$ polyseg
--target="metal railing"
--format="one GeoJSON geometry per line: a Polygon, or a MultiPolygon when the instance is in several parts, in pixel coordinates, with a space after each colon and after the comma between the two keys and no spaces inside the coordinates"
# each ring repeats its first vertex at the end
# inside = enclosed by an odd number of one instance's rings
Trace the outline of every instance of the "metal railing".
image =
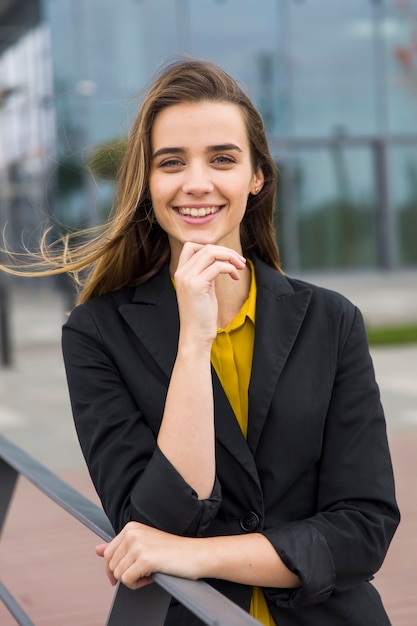
{"type": "MultiPolygon", "coordinates": [[[[133,591],[121,584],[117,585],[105,626],[123,626],[127,624],[141,626],[159,626],[164,623],[171,598],[174,597],[195,615],[205,624],[211,626],[259,626],[260,623],[205,582],[187,580],[162,574],[154,574],[155,583],[133,591]]],[[[103,510],[83,496],[60,478],[8,439],[0,435],[0,532],[1,532],[19,475],[23,476],[56,503],[106,542],[110,541],[114,535],[112,527],[103,510]]],[[[35,626],[30,618],[0,580],[0,598],[20,626],[35,626]]]]}
{"type": "Polygon", "coordinates": [[[0,364],[6,367],[10,367],[12,363],[11,336],[10,329],[10,325],[9,302],[7,286],[4,277],[0,271],[0,364]]]}

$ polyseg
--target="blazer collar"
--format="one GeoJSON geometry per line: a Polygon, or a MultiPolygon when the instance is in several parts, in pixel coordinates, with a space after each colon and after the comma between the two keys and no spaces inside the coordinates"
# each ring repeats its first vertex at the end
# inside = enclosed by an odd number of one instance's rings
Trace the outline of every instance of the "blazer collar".
{"type": "MultiPolygon", "coordinates": [[[[258,259],[254,258],[257,286],[257,299],[255,340],[251,380],[249,388],[249,420],[247,442],[244,438],[225,393],[215,372],[212,367],[214,400],[216,409],[216,435],[220,443],[230,451],[257,483],[257,473],[253,458],[268,412],[276,384],[296,339],[309,303],[311,292],[307,289],[296,293],[287,279],[275,270],[258,259]]],[[[131,303],[121,305],[119,309],[121,314],[166,376],[168,384],[176,358],[179,332],[179,317],[176,294],[166,266],[161,272],[135,289],[131,303]]]]}

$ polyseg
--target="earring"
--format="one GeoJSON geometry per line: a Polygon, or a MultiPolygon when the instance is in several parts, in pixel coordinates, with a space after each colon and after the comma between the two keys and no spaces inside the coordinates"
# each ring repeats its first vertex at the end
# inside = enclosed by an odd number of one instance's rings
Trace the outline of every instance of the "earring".
{"type": "Polygon", "coordinates": [[[255,187],[254,192],[256,196],[260,191],[260,187],[256,186],[258,187],[255,187]]]}

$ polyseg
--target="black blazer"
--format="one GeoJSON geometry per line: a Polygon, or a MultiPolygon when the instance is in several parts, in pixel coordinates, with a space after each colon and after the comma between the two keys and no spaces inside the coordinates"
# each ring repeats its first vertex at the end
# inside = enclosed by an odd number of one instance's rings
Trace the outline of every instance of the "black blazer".
{"type": "MultiPolygon", "coordinates": [[[[217,445],[217,479],[211,498],[201,501],[155,445],[176,353],[179,329],[177,301],[167,268],[139,287],[127,287],[93,299],[75,309],[63,329],[63,348],[75,424],[85,459],[104,508],[117,533],[132,518],[176,534],[200,536],[261,532],[269,539],[287,566],[301,577],[302,587],[294,590],[268,588],[263,590],[277,626],[382,626],[390,624],[377,593],[369,581],[381,565],[399,519],[383,414],[361,315],[355,307],[339,294],[283,276],[259,260],[254,258],[257,284],[256,330],[249,398],[248,436],[245,440],[214,370],[213,383],[217,445]]],[[[252,588],[224,581],[209,581],[248,611],[252,588]]],[[[177,626],[201,624],[180,606],[173,606],[166,623],[177,626]]]]}

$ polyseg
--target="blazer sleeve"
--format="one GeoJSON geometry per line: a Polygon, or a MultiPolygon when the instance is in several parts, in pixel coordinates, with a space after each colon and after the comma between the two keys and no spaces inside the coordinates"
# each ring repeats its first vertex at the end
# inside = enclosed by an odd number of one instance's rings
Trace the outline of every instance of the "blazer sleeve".
{"type": "MultiPolygon", "coordinates": [[[[386,434],[386,426],[367,341],[364,324],[360,312],[348,302],[348,308],[338,332],[339,338],[330,344],[335,352],[331,359],[335,366],[330,404],[327,413],[319,472],[317,499],[317,514],[307,519],[288,524],[278,529],[267,529],[263,531],[289,569],[299,575],[303,586],[295,590],[266,589],[267,596],[277,604],[288,606],[306,606],[325,600],[333,591],[347,589],[372,578],[381,565],[399,520],[399,513],[396,504],[392,469],[386,434]]],[[[334,319],[330,316],[329,327],[335,326],[334,319]]]]}
{"type": "MultiPolygon", "coordinates": [[[[92,479],[106,513],[116,532],[120,531],[128,521],[135,520],[169,532],[181,535],[199,536],[203,534],[220,507],[221,499],[220,489],[217,479],[210,499],[199,500],[196,493],[183,479],[157,446],[156,437],[144,417],[116,364],[114,355],[109,351],[92,314],[82,305],[74,309],[63,328],[62,346],[71,403],[78,438],[92,479]]],[[[129,367],[136,368],[133,361],[129,367]]]]}

